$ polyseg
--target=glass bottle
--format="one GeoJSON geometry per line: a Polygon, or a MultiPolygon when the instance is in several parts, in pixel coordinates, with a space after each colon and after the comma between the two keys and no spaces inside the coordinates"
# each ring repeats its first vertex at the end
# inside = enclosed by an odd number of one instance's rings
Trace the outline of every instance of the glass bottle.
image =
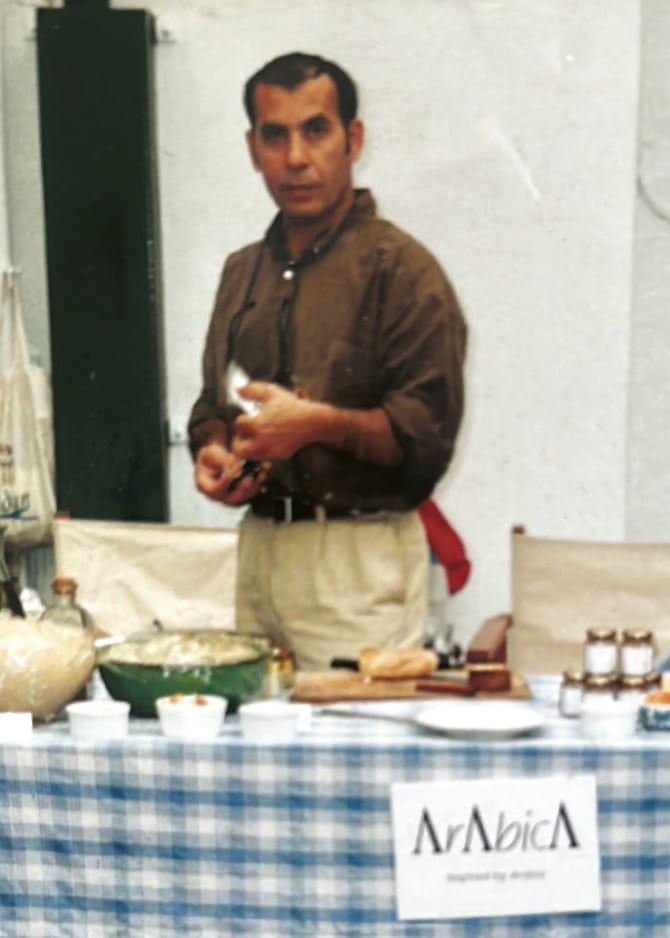
{"type": "MultiPolygon", "coordinates": [[[[82,607],[75,602],[77,582],[71,577],[56,576],[52,581],[53,598],[51,603],[45,608],[39,620],[80,630],[92,631],[88,615],[82,607]]],[[[89,679],[80,689],[75,696],[75,700],[83,700],[92,698],[95,693],[95,671],[89,679]]]]}
{"type": "Polygon", "coordinates": [[[265,696],[283,698],[290,697],[293,689],[294,669],[294,661],[292,652],[288,649],[277,646],[273,646],[265,682],[265,696]]]}
{"type": "Polygon", "coordinates": [[[4,533],[6,529],[4,526],[0,528],[0,615],[7,616],[7,615],[24,617],[25,615],[21,601],[7,563],[5,553],[5,546],[4,533]]]}
{"type": "Polygon", "coordinates": [[[73,578],[58,576],[52,580],[53,597],[52,601],[45,609],[39,619],[65,625],[70,625],[88,630],[91,626],[88,617],[84,610],[75,602],[77,583],[73,578]]]}

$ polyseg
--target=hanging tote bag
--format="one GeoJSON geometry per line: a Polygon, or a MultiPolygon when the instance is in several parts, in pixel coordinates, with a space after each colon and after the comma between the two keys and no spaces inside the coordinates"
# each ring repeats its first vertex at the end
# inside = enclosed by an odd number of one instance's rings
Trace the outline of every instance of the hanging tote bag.
{"type": "Polygon", "coordinates": [[[22,549],[50,542],[55,505],[52,408],[49,376],[46,370],[30,362],[22,312],[17,272],[3,272],[0,311],[0,526],[5,527],[5,541],[10,548],[22,549]]]}

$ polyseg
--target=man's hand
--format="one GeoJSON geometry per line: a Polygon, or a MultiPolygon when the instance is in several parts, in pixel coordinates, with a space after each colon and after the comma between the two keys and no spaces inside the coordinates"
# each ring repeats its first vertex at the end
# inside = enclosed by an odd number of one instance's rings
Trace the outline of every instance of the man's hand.
{"type": "Polygon", "coordinates": [[[255,495],[267,476],[269,465],[264,463],[256,476],[242,478],[234,487],[233,491],[229,491],[231,484],[242,475],[243,461],[227,449],[222,443],[213,442],[204,446],[198,451],[195,462],[195,483],[198,489],[209,498],[230,506],[237,506],[247,501],[255,495]]]}
{"type": "Polygon", "coordinates": [[[253,417],[242,415],[235,420],[232,447],[233,454],[241,459],[271,460],[289,458],[299,449],[311,441],[312,428],[310,422],[314,405],[299,392],[294,392],[272,383],[254,381],[237,391],[243,398],[257,401],[262,405],[259,413],[253,417]]]}
{"type": "Polygon", "coordinates": [[[236,418],[231,445],[232,453],[240,459],[271,460],[287,460],[298,450],[311,443],[319,443],[351,454],[363,462],[386,467],[396,467],[402,464],[403,455],[386,414],[382,407],[365,410],[346,409],[308,399],[302,391],[290,391],[278,385],[264,382],[251,382],[237,392],[243,397],[261,403],[260,413],[252,417],[244,415],[236,418]]]}

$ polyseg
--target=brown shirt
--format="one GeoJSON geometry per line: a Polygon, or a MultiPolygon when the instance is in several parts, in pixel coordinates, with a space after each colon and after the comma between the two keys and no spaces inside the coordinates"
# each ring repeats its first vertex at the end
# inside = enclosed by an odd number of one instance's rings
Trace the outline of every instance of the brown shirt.
{"type": "Polygon", "coordinates": [[[333,508],[408,510],[428,497],[450,462],[463,408],[463,366],[467,331],[455,294],[436,260],[422,245],[390,223],[375,216],[375,201],[367,190],[359,190],[349,213],[337,230],[320,237],[299,259],[291,262],[284,247],[280,215],[275,219],[264,241],[243,248],[226,259],[207,336],[203,360],[203,388],[189,419],[189,433],[202,421],[216,416],[231,421],[236,415],[226,401],[224,371],[232,358],[254,379],[304,389],[310,398],[345,408],[367,409],[382,406],[405,457],[400,468],[389,469],[363,463],[349,455],[315,443],[300,450],[291,460],[274,463],[266,485],[271,493],[298,495],[333,508]]]}

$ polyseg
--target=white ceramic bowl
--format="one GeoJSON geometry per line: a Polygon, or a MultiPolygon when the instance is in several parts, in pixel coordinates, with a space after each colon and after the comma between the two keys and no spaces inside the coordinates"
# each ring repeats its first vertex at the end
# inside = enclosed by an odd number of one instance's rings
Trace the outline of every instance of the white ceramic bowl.
{"type": "Polygon", "coordinates": [[[629,737],[634,734],[637,729],[640,705],[638,700],[625,698],[616,698],[605,696],[584,697],[581,704],[579,720],[582,734],[592,739],[620,739],[629,737]]]}
{"type": "Polygon", "coordinates": [[[159,698],[156,702],[156,709],[163,734],[167,737],[184,740],[195,740],[212,739],[219,734],[224,720],[228,702],[226,698],[217,695],[189,694],[176,693],[171,695],[159,698]]]}
{"type": "Polygon", "coordinates": [[[306,714],[304,707],[284,700],[273,699],[249,702],[241,705],[238,710],[242,735],[248,741],[258,743],[281,743],[293,740],[300,729],[305,726],[306,714]]]}
{"type": "Polygon", "coordinates": [[[126,701],[100,700],[74,701],[65,707],[69,721],[70,733],[73,737],[81,739],[113,739],[125,737],[128,731],[130,706],[126,701]]]}
{"type": "Polygon", "coordinates": [[[21,711],[14,712],[0,712],[0,743],[15,742],[24,742],[28,740],[32,737],[33,727],[33,718],[31,712],[21,711]]]}

